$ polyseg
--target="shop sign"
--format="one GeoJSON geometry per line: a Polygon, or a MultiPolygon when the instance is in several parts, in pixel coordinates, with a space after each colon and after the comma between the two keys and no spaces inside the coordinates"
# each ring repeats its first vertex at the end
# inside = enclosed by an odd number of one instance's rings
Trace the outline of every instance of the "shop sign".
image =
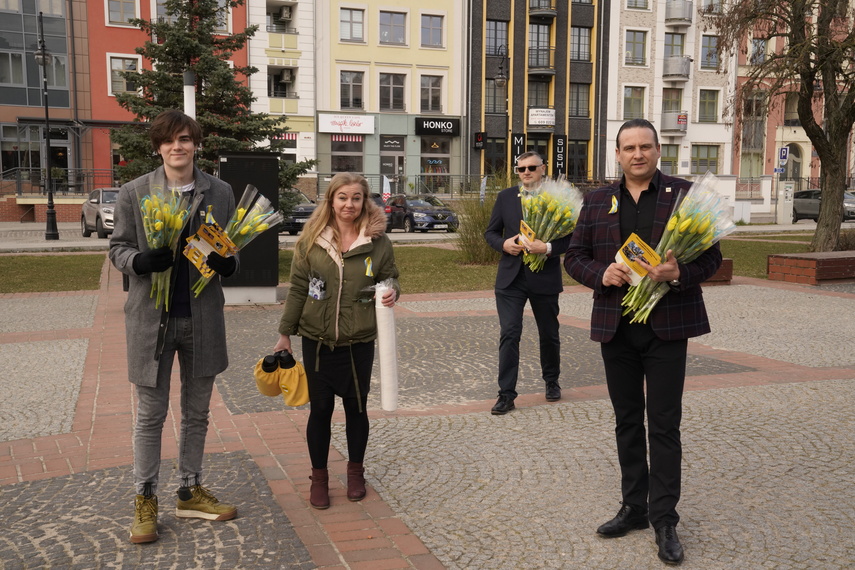
{"type": "Polygon", "coordinates": [[[324,114],[318,114],[319,128],[319,132],[328,133],[351,133],[374,134],[374,116],[364,115],[324,114]]]}
{"type": "Polygon", "coordinates": [[[547,126],[554,127],[556,114],[555,109],[541,108],[529,108],[529,117],[528,124],[531,126],[547,126]]]}
{"type": "Polygon", "coordinates": [[[567,137],[563,135],[557,135],[554,137],[553,160],[553,176],[556,177],[561,174],[566,174],[566,143],[567,137]]]}
{"type": "Polygon", "coordinates": [[[428,117],[416,117],[415,131],[416,135],[444,135],[459,136],[460,130],[460,119],[456,118],[428,117]]]}
{"type": "Polygon", "coordinates": [[[404,136],[382,136],[380,139],[380,151],[404,151],[404,136]]]}

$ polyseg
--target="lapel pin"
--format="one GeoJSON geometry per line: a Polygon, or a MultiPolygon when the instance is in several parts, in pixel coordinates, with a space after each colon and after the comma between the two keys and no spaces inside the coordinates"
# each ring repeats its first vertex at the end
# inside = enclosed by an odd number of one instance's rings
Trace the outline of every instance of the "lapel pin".
{"type": "Polygon", "coordinates": [[[665,192],[667,193],[671,193],[671,187],[666,187],[665,192]]]}
{"type": "Polygon", "coordinates": [[[617,212],[618,210],[618,202],[617,197],[613,195],[611,198],[611,207],[608,213],[613,214],[617,212]]]}

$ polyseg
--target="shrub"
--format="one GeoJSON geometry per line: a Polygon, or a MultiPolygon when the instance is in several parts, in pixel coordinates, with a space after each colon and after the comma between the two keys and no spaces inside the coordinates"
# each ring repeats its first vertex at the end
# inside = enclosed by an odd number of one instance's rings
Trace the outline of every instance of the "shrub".
{"type": "Polygon", "coordinates": [[[850,251],[855,250],[855,230],[841,230],[838,241],[837,251],[850,251]]]}
{"type": "Polygon", "coordinates": [[[458,202],[457,207],[461,220],[458,240],[461,263],[472,264],[496,264],[502,255],[488,245],[484,237],[484,233],[489,222],[497,193],[503,189],[511,186],[516,183],[506,175],[500,174],[488,177],[485,197],[482,204],[479,191],[477,194],[469,194],[458,202]]]}

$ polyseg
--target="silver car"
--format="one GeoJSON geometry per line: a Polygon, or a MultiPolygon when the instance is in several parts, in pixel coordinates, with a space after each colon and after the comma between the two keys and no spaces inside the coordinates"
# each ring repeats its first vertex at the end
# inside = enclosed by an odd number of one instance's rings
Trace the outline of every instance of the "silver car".
{"type": "Polygon", "coordinates": [[[113,231],[113,215],[119,189],[117,188],[100,188],[91,192],[88,198],[83,204],[81,218],[81,232],[83,237],[89,237],[94,230],[99,238],[107,238],[113,231]]]}
{"type": "MultiPolygon", "coordinates": [[[[819,214],[821,198],[821,192],[818,188],[794,192],[794,196],[792,221],[795,223],[801,219],[810,219],[817,221],[819,214]]],[[[848,191],[844,192],[843,214],[842,218],[844,221],[855,219],[855,193],[848,191]]]]}

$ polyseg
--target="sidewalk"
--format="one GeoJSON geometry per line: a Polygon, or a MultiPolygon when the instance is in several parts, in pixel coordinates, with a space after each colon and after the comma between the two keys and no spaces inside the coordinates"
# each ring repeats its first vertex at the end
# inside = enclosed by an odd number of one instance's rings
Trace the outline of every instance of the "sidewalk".
{"type": "MultiPolygon", "coordinates": [[[[177,418],[171,414],[165,430],[159,542],[130,545],[133,392],[126,378],[123,303],[120,274],[105,263],[100,290],[60,294],[0,295],[0,353],[7,371],[0,379],[0,513],[7,529],[0,540],[0,559],[4,568],[76,567],[391,568],[661,568],[651,530],[610,541],[597,539],[593,529],[619,509],[619,481],[611,414],[597,345],[589,340],[590,291],[572,286],[561,297],[563,400],[548,404],[542,396],[534,321],[527,315],[517,410],[506,416],[489,415],[495,396],[497,322],[492,292],[404,295],[396,311],[401,372],[400,407],[394,414],[380,411],[376,369],[369,401],[372,430],[366,461],[369,495],[360,504],[346,501],[343,416],[336,413],[331,460],[332,508],[318,512],[307,504],[310,469],[304,435],[307,412],[257,394],[250,366],[272,346],[282,306],[228,307],[226,314],[231,366],[216,382],[206,453],[206,482],[221,498],[239,505],[239,518],[223,523],[178,519],[172,514],[177,418]]],[[[704,289],[714,332],[691,342],[683,426],[685,470],[679,530],[686,549],[684,568],[848,568],[855,557],[855,483],[852,403],[855,399],[855,354],[851,349],[855,286],[802,287],[736,277],[733,285],[704,289]]]]}

